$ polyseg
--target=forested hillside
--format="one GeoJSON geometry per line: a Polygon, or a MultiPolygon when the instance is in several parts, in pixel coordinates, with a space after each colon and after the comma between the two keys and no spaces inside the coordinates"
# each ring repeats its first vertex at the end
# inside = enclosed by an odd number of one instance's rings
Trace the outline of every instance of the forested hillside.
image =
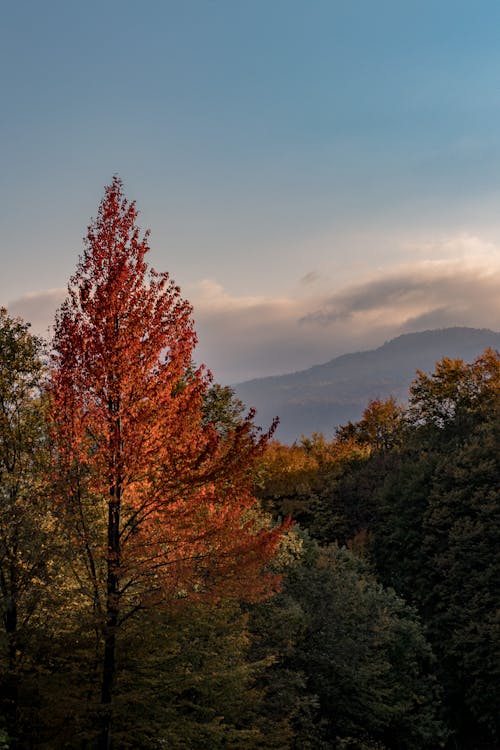
{"type": "Polygon", "coordinates": [[[432,373],[417,372],[405,407],[392,398],[367,402],[361,419],[341,425],[331,440],[318,433],[288,447],[255,428],[253,417],[230,389],[216,384],[191,362],[195,338],[190,308],[168,276],[147,269],[147,237],[138,234],[135,205],[125,199],[118,178],[106,190],[57,319],[50,353],[22,321],[0,310],[0,747],[36,750],[154,750],[498,750],[500,743],[498,688],[500,673],[500,463],[500,355],[488,348],[472,362],[439,358],[432,373]]]}

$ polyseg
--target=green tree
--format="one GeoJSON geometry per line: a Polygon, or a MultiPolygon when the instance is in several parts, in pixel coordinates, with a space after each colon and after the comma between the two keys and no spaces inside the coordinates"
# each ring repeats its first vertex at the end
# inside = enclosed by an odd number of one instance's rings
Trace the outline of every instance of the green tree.
{"type": "Polygon", "coordinates": [[[247,658],[250,641],[247,618],[236,601],[222,601],[216,604],[203,602],[189,603],[182,608],[170,613],[154,610],[147,612],[141,622],[134,621],[124,634],[120,668],[115,695],[115,713],[116,719],[115,742],[118,747],[126,749],[167,747],[172,750],[193,750],[237,748],[243,750],[254,750],[262,739],[262,734],[255,722],[261,696],[253,686],[255,675],[262,667],[247,658]]]}
{"type": "MultiPolygon", "coordinates": [[[[232,431],[245,423],[245,407],[242,401],[236,397],[233,389],[229,386],[223,386],[215,382],[209,387],[204,396],[202,411],[203,424],[208,425],[213,425],[217,431],[222,436],[226,436],[232,431]]],[[[254,417],[254,412],[250,412],[250,419],[254,417]]]]}
{"type": "Polygon", "coordinates": [[[15,747],[20,738],[25,714],[29,712],[26,677],[33,664],[34,638],[43,616],[40,611],[43,606],[47,615],[47,585],[53,564],[51,536],[54,530],[54,518],[49,515],[45,488],[47,461],[47,440],[41,394],[43,373],[41,341],[30,334],[28,324],[17,318],[10,317],[5,309],[0,308],[0,601],[3,629],[1,640],[2,677],[1,682],[1,700],[11,747],[15,747]]]}
{"type": "Polygon", "coordinates": [[[481,405],[488,402],[491,397],[499,393],[500,385],[500,355],[492,349],[486,349],[473,363],[465,363],[460,359],[444,358],[436,363],[434,372],[429,375],[419,371],[410,389],[410,400],[408,414],[410,423],[427,431],[428,436],[442,434],[449,443],[450,438],[459,440],[465,435],[478,415],[481,405]]]}
{"type": "Polygon", "coordinates": [[[280,647],[269,680],[276,712],[285,704],[292,707],[291,719],[295,735],[290,746],[297,750],[305,748],[378,747],[400,749],[436,748],[442,745],[446,733],[438,717],[439,690],[432,673],[433,657],[415,612],[390,590],[383,589],[361,560],[344,548],[333,546],[322,549],[306,538],[303,557],[291,566],[285,577],[283,591],[274,599],[259,606],[260,621],[259,632],[272,625],[267,633],[280,647]]]}

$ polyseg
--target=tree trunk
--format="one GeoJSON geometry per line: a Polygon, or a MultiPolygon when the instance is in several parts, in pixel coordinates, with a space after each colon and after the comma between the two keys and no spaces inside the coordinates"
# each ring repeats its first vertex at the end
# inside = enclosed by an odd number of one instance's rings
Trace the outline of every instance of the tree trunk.
{"type": "Polygon", "coordinates": [[[101,729],[98,746],[99,750],[111,750],[112,741],[113,697],[116,669],[116,636],[120,606],[119,595],[120,539],[119,531],[120,515],[121,488],[119,483],[110,488],[110,499],[108,511],[108,541],[107,574],[106,621],[104,631],[104,642],[103,667],[101,693],[101,729]]]}
{"type": "Polygon", "coordinates": [[[109,618],[106,625],[107,631],[104,643],[103,670],[101,697],[101,729],[98,746],[99,750],[109,750],[112,746],[112,705],[114,681],[116,668],[116,638],[117,612],[113,613],[109,613],[109,618]]]}

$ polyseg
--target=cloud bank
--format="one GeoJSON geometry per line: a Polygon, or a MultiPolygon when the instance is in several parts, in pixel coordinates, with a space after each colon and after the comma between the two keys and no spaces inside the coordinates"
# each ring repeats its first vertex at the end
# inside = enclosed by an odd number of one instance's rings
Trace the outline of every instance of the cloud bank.
{"type": "Polygon", "coordinates": [[[321,297],[301,294],[280,299],[233,299],[221,290],[195,303],[202,350],[206,361],[231,382],[258,376],[293,371],[326,361],[342,353],[379,346],[387,339],[404,333],[454,326],[487,327],[497,331],[500,326],[500,264],[482,263],[472,264],[462,261],[430,261],[419,262],[377,275],[360,284],[348,286],[321,297]]]}
{"type": "MultiPolygon", "coordinates": [[[[280,297],[250,296],[232,296],[215,281],[206,279],[182,291],[192,301],[199,341],[196,358],[212,369],[217,380],[226,383],[234,383],[255,377],[299,370],[328,360],[342,353],[375,347],[402,333],[453,326],[500,328],[500,252],[473,239],[455,246],[455,260],[451,244],[431,252],[427,249],[426,255],[442,256],[423,260],[417,256],[414,262],[375,274],[358,283],[325,293],[325,284],[318,284],[319,274],[314,270],[298,281],[294,291],[280,297]]],[[[35,333],[46,335],[57,307],[64,297],[65,289],[52,289],[26,295],[9,303],[9,312],[29,320],[35,333]]]]}

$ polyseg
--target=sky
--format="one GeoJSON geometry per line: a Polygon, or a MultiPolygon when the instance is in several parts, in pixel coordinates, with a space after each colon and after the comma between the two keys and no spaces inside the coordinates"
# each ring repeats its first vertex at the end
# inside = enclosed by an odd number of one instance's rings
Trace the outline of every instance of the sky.
{"type": "Polygon", "coordinates": [[[457,325],[500,329],[500,3],[481,0],[217,0],[44,0],[0,0],[2,20],[0,27],[0,305],[31,322],[33,332],[47,335],[83,247],[83,236],[114,173],[122,178],[127,196],[137,201],[140,226],[151,229],[150,265],[171,274],[192,304],[199,341],[197,355],[223,384],[303,369],[346,352],[372,348],[401,333],[457,325]]]}

